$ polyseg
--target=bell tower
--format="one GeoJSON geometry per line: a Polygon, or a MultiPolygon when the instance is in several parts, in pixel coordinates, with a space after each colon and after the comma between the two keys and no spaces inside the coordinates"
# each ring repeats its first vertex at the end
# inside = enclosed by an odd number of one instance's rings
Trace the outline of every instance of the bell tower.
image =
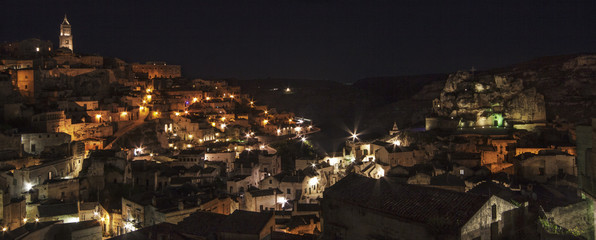
{"type": "Polygon", "coordinates": [[[71,31],[71,26],[66,16],[66,14],[62,23],[60,26],[59,47],[62,48],[67,48],[73,51],[73,39],[71,31]]]}

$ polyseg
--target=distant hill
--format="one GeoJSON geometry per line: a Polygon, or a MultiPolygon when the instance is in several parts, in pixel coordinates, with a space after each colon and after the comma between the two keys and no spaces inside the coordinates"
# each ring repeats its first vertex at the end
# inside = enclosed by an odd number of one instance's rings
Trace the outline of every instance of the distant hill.
{"type": "MultiPolygon", "coordinates": [[[[423,126],[425,116],[430,112],[432,100],[439,97],[449,74],[430,74],[414,76],[376,77],[361,79],[350,85],[332,81],[295,79],[276,79],[230,80],[229,84],[241,86],[244,92],[251,94],[259,104],[264,104],[282,110],[291,111],[299,115],[311,118],[323,129],[321,139],[332,138],[330,145],[340,145],[343,140],[341,136],[348,136],[347,130],[352,130],[357,126],[360,132],[368,132],[372,138],[386,133],[395,121],[400,128],[423,126]],[[285,94],[283,90],[290,87],[292,94],[285,94]]],[[[474,72],[476,78],[492,78],[496,75],[514,79],[522,79],[525,87],[534,87],[545,96],[547,119],[553,119],[557,116],[571,122],[584,123],[591,117],[596,117],[596,55],[586,54],[543,57],[504,67],[474,72]]],[[[336,150],[334,146],[324,146],[328,149],[336,150]]]]}
{"type": "Polygon", "coordinates": [[[448,74],[429,74],[427,75],[404,76],[386,77],[374,77],[357,80],[352,86],[358,89],[366,91],[379,98],[378,100],[382,102],[392,102],[410,98],[420,91],[424,86],[437,81],[441,81],[447,78],[448,74]]]}

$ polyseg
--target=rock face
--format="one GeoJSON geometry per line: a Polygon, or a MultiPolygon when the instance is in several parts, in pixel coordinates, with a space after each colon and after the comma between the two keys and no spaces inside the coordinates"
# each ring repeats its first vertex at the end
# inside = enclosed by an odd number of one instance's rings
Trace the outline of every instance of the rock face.
{"type": "Polygon", "coordinates": [[[566,121],[572,123],[587,123],[588,119],[596,115],[596,55],[571,55],[544,57],[503,68],[474,73],[462,72],[451,74],[448,78],[439,97],[433,103],[433,112],[436,117],[452,118],[464,127],[471,126],[494,126],[502,120],[506,123],[540,123],[550,120],[566,121]]]}
{"type": "Polygon", "coordinates": [[[545,122],[546,116],[544,96],[537,92],[535,88],[524,88],[523,79],[511,78],[501,75],[475,75],[468,72],[458,72],[449,76],[441,93],[439,98],[434,100],[433,105],[433,111],[438,116],[458,120],[460,127],[491,126],[503,126],[505,120],[509,122],[545,122]]]}

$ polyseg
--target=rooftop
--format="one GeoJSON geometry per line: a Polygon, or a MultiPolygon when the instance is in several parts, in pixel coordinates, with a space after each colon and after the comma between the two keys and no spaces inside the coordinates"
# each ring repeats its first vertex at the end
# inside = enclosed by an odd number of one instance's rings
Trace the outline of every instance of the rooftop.
{"type": "Polygon", "coordinates": [[[350,174],[339,182],[327,189],[324,193],[324,198],[343,202],[391,215],[403,219],[425,224],[432,218],[439,217],[460,227],[468,221],[481,207],[488,199],[488,197],[416,185],[410,185],[394,182],[386,178],[376,179],[368,178],[354,174],[350,174]]]}
{"type": "Polygon", "coordinates": [[[227,217],[222,223],[219,229],[219,232],[237,233],[248,234],[256,234],[260,233],[270,220],[274,217],[272,212],[252,212],[240,210],[236,210],[236,211],[227,217]]]}
{"type": "Polygon", "coordinates": [[[65,215],[69,215],[78,214],[78,204],[76,203],[61,203],[61,204],[39,205],[38,207],[39,217],[48,217],[65,215]]]}

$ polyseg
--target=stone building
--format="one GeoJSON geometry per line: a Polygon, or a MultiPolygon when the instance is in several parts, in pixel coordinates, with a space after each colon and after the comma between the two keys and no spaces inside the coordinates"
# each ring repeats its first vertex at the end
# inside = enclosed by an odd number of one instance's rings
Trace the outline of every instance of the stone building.
{"type": "Polygon", "coordinates": [[[18,198],[14,198],[10,196],[10,194],[3,192],[5,191],[0,191],[1,197],[0,195],[0,199],[2,202],[2,207],[0,207],[0,217],[2,217],[2,226],[6,227],[9,229],[15,229],[23,225],[24,223],[23,219],[25,219],[27,215],[26,214],[26,199],[22,197],[18,198]]]}
{"type": "Polygon", "coordinates": [[[36,78],[35,70],[31,69],[20,69],[22,70],[17,70],[16,77],[17,75],[16,87],[21,95],[22,96],[30,103],[36,102],[35,101],[35,97],[37,93],[35,92],[36,78]]]}
{"type": "Polygon", "coordinates": [[[226,163],[226,172],[230,172],[234,171],[234,164],[233,164],[236,158],[236,153],[234,152],[225,151],[223,152],[208,152],[204,153],[205,161],[223,162],[226,163]]]}
{"type": "Polygon", "coordinates": [[[21,134],[21,143],[24,149],[24,151],[30,154],[38,155],[43,152],[46,147],[57,146],[64,144],[69,144],[71,141],[71,136],[65,133],[32,133],[28,134],[21,134]]]}
{"type": "Polygon", "coordinates": [[[325,191],[321,206],[321,213],[324,220],[322,225],[324,239],[469,239],[490,239],[494,237],[512,236],[515,232],[513,222],[518,207],[511,203],[496,196],[486,197],[434,188],[396,183],[383,178],[377,180],[352,174],[346,177],[325,191]]]}
{"type": "Polygon", "coordinates": [[[204,151],[196,150],[184,150],[180,152],[180,153],[177,157],[176,161],[172,162],[172,165],[177,166],[183,166],[186,168],[190,168],[194,166],[198,166],[202,167],[204,166],[205,156],[206,155],[204,151]]]}
{"type": "Polygon", "coordinates": [[[13,173],[1,173],[0,178],[4,185],[9,186],[9,192],[12,197],[20,197],[23,192],[27,192],[37,185],[42,184],[48,180],[56,179],[77,177],[82,168],[82,164],[79,158],[69,157],[62,158],[44,162],[42,164],[19,169],[14,171],[13,173]]]}
{"type": "Polygon", "coordinates": [[[271,234],[273,233],[273,229],[275,225],[275,220],[273,212],[260,213],[237,210],[226,218],[219,227],[217,235],[218,235],[218,239],[225,240],[252,239],[258,240],[271,239],[271,234]]]}
{"type": "Polygon", "coordinates": [[[37,190],[38,198],[40,200],[44,200],[51,199],[70,202],[79,200],[79,179],[50,179],[34,187],[35,190],[37,190]]]}
{"type": "Polygon", "coordinates": [[[545,182],[551,177],[568,175],[577,177],[577,167],[574,156],[562,152],[552,151],[543,151],[536,155],[531,155],[527,158],[520,161],[517,165],[517,169],[518,175],[527,179],[540,182],[545,182]]]}
{"type": "Polygon", "coordinates": [[[282,206],[285,202],[285,198],[283,197],[283,193],[278,189],[266,189],[262,190],[254,190],[250,191],[245,194],[245,202],[246,210],[254,212],[270,211],[277,210],[281,210],[282,206]]]}
{"type": "Polygon", "coordinates": [[[73,39],[71,26],[65,14],[63,21],[60,26],[59,47],[62,48],[67,48],[71,50],[69,51],[74,51],[73,44],[73,39]]]}
{"type": "Polygon", "coordinates": [[[132,64],[132,71],[137,74],[143,74],[146,78],[150,79],[157,78],[177,78],[181,77],[181,65],[168,65],[164,62],[147,62],[144,64],[137,64],[139,63],[132,64]]]}
{"type": "Polygon", "coordinates": [[[64,111],[55,111],[51,112],[46,112],[33,115],[31,119],[32,125],[37,131],[44,132],[52,133],[59,132],[68,133],[68,134],[72,133],[71,124],[71,120],[65,115],[64,111]]]}
{"type": "Polygon", "coordinates": [[[383,163],[388,164],[393,167],[398,166],[410,167],[420,163],[423,163],[424,159],[422,157],[423,154],[419,153],[417,158],[415,150],[411,149],[407,147],[396,146],[392,144],[383,147],[377,150],[375,154],[377,161],[383,163]]]}
{"type": "Polygon", "coordinates": [[[229,215],[239,208],[239,204],[236,200],[229,196],[225,196],[227,197],[217,197],[209,201],[203,203],[199,206],[199,210],[209,212],[226,215],[229,215]]]}

